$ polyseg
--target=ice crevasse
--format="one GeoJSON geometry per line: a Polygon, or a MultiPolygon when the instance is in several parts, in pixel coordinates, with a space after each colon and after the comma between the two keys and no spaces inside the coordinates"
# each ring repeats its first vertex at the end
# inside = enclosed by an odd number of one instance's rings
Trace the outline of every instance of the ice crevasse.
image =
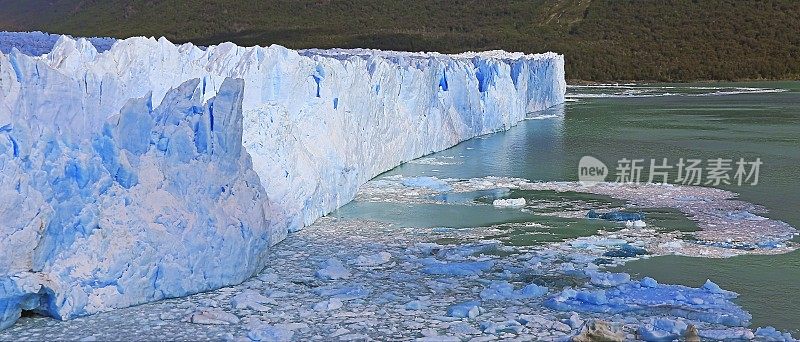
{"type": "Polygon", "coordinates": [[[26,309],[65,319],[164,298],[175,297],[240,283],[268,264],[267,250],[293,232],[351,200],[360,185],[376,175],[409,160],[438,151],[475,136],[509,128],[530,113],[564,102],[564,57],[553,53],[530,55],[495,51],[454,55],[357,50],[292,50],[281,47],[241,47],[228,43],[202,49],[190,44],[176,46],[165,39],[133,38],[116,41],[108,51],[100,52],[87,40],[61,37],[49,53],[32,57],[16,50],[0,54],[0,285],[0,329],[11,325],[26,309]]]}

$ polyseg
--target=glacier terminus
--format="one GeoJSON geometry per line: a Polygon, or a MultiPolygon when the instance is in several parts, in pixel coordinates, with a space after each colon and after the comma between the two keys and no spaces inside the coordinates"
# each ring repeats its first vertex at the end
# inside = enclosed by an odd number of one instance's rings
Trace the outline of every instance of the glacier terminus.
{"type": "MultiPolygon", "coordinates": [[[[292,50],[280,46],[242,47],[229,43],[203,48],[191,44],[175,45],[167,40],[139,37],[116,41],[100,50],[88,40],[62,36],[39,50],[2,49],[0,62],[0,251],[0,329],[11,326],[25,310],[65,319],[218,288],[243,282],[271,262],[265,253],[287,236],[353,199],[359,187],[377,175],[400,164],[449,147],[473,137],[510,128],[533,112],[565,102],[564,56],[553,53],[530,55],[497,51],[451,55],[370,50],[292,50]]],[[[52,36],[17,34],[13,38],[34,40],[52,36]]]]}

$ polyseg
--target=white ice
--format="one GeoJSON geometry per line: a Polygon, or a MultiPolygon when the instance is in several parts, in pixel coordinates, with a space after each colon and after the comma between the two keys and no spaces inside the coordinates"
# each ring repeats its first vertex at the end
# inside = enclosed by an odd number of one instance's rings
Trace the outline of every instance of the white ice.
{"type": "Polygon", "coordinates": [[[280,46],[242,47],[226,43],[204,49],[189,44],[177,46],[164,39],[132,38],[116,41],[108,51],[100,52],[87,40],[61,37],[47,55],[29,56],[15,49],[0,55],[0,234],[0,250],[13,252],[0,254],[0,329],[17,320],[22,310],[35,310],[64,319],[169,297],[181,296],[242,282],[266,265],[270,245],[353,199],[359,186],[383,171],[475,136],[510,128],[531,112],[564,102],[564,57],[553,53],[529,55],[496,51],[455,55],[360,50],[291,50],[280,46]]]}

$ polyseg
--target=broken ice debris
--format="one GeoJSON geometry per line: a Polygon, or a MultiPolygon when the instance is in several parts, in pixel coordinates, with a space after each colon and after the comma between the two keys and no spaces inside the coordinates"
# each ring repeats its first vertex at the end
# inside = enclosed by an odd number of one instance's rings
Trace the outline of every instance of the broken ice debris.
{"type": "Polygon", "coordinates": [[[769,326],[765,327],[761,327],[757,328],[755,332],[755,336],[764,341],[773,342],[793,342],[798,340],[793,338],[790,333],[783,333],[779,331],[776,328],[769,326]]]}
{"type": "Polygon", "coordinates": [[[610,257],[622,257],[620,258],[629,257],[634,257],[647,254],[647,252],[644,248],[638,247],[629,244],[625,244],[616,249],[608,251],[603,254],[603,256],[610,257]]]}
{"type": "Polygon", "coordinates": [[[509,320],[501,322],[485,322],[481,323],[481,328],[484,333],[492,334],[511,333],[518,334],[522,331],[523,327],[518,321],[514,320],[509,320]]]}
{"type": "Polygon", "coordinates": [[[412,300],[404,305],[405,310],[421,310],[428,306],[429,305],[425,302],[420,300],[412,300]]]}
{"type": "Polygon", "coordinates": [[[254,341],[267,342],[279,342],[290,341],[295,333],[292,330],[282,326],[274,326],[262,323],[258,324],[251,324],[251,330],[248,332],[247,337],[254,341]]]}
{"type": "Polygon", "coordinates": [[[626,273],[620,273],[600,272],[592,270],[588,270],[584,273],[590,277],[590,282],[594,285],[604,287],[612,287],[629,282],[630,280],[630,275],[626,273]]]}
{"type": "Polygon", "coordinates": [[[497,199],[492,202],[493,206],[498,207],[524,207],[526,204],[526,200],[523,198],[516,198],[514,199],[497,199]]]}
{"type": "Polygon", "coordinates": [[[341,261],[335,258],[330,258],[321,264],[322,268],[317,271],[316,274],[317,277],[324,280],[332,280],[345,279],[350,277],[350,271],[345,268],[341,261]]]}
{"type": "Polygon", "coordinates": [[[637,220],[633,221],[627,220],[629,221],[625,221],[625,223],[626,227],[637,228],[643,228],[647,226],[645,222],[641,220],[637,220]]]}
{"type": "Polygon", "coordinates": [[[272,301],[272,300],[262,295],[256,291],[251,289],[247,289],[236,295],[231,299],[231,305],[236,309],[251,309],[259,311],[266,311],[270,309],[270,308],[263,304],[272,301]]]}
{"type": "Polygon", "coordinates": [[[343,303],[341,299],[335,298],[331,298],[331,299],[316,303],[313,308],[316,311],[327,311],[336,310],[342,307],[343,303]]]}
{"type": "Polygon", "coordinates": [[[448,316],[459,318],[475,318],[480,312],[480,301],[469,301],[456,304],[448,308],[447,313],[448,316]]]}
{"type": "Polygon", "coordinates": [[[639,221],[644,220],[645,216],[643,213],[637,213],[629,212],[618,210],[612,211],[605,213],[598,213],[592,209],[587,213],[586,217],[592,219],[604,219],[604,220],[621,222],[630,221],[639,221]]]}
{"type": "Polygon", "coordinates": [[[501,242],[497,240],[483,240],[483,241],[450,247],[440,249],[436,254],[439,258],[451,261],[458,260],[463,260],[471,256],[482,254],[488,254],[502,248],[501,242]]]}
{"type": "Polygon", "coordinates": [[[731,211],[724,213],[724,217],[731,220],[741,220],[760,221],[767,220],[768,218],[753,214],[745,210],[739,211],[731,211]]]}
{"type": "MultiPolygon", "coordinates": [[[[698,332],[699,336],[704,338],[704,340],[723,341],[749,341],[755,339],[756,335],[749,329],[745,328],[734,328],[730,329],[704,329],[698,332]]],[[[769,339],[759,338],[758,341],[769,341],[769,339]]]]}
{"type": "Polygon", "coordinates": [[[448,183],[435,177],[424,176],[422,177],[412,177],[403,179],[402,184],[407,187],[418,188],[423,188],[439,192],[447,192],[452,190],[452,187],[447,184],[448,183]]]}
{"type": "Polygon", "coordinates": [[[548,293],[548,288],[532,284],[527,285],[520,289],[515,290],[513,285],[504,281],[492,282],[488,287],[481,291],[480,296],[482,300],[503,300],[524,299],[540,297],[548,293]]]}
{"type": "Polygon", "coordinates": [[[641,338],[646,341],[670,341],[677,340],[684,336],[688,326],[685,322],[666,318],[653,319],[650,323],[645,323],[638,328],[638,333],[641,338]]]}
{"type": "Polygon", "coordinates": [[[377,266],[389,262],[391,258],[391,254],[387,252],[380,252],[375,254],[364,256],[366,255],[362,255],[356,258],[354,262],[355,266],[377,266]]]}
{"type": "Polygon", "coordinates": [[[362,284],[355,285],[342,287],[324,286],[315,288],[313,291],[317,294],[321,296],[326,296],[343,300],[347,300],[358,299],[367,297],[370,293],[370,289],[366,288],[362,284]]]}
{"type": "Polygon", "coordinates": [[[229,324],[239,324],[239,319],[236,315],[223,311],[219,309],[210,308],[206,308],[191,314],[188,320],[192,323],[201,324],[212,324],[216,325],[229,324]]]}
{"type": "Polygon", "coordinates": [[[453,262],[447,263],[438,261],[433,258],[427,258],[419,260],[425,267],[423,270],[424,273],[435,275],[471,276],[480,274],[492,268],[494,264],[494,262],[490,260],[485,261],[463,262],[453,262]]]}
{"type": "Polygon", "coordinates": [[[693,288],[680,285],[662,285],[650,280],[643,282],[630,281],[607,288],[579,289],[568,288],[545,301],[545,306],[556,310],[567,311],[605,313],[617,314],[618,313],[646,311],[650,313],[658,313],[661,309],[670,315],[700,321],[731,326],[747,326],[752,318],[750,314],[731,301],[738,295],[733,292],[722,290],[710,281],[702,288],[693,288]]]}

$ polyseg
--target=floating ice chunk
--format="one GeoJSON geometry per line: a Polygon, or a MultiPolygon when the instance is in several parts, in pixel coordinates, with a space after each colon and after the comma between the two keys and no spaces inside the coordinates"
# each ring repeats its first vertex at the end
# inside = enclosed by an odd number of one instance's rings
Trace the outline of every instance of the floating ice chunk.
{"type": "Polygon", "coordinates": [[[427,307],[428,303],[424,301],[418,300],[412,300],[405,304],[404,307],[407,310],[421,310],[427,307]]]}
{"type": "Polygon", "coordinates": [[[229,324],[238,324],[240,320],[237,316],[231,313],[226,312],[220,309],[210,308],[206,308],[191,314],[189,318],[188,317],[189,322],[199,324],[212,324],[216,325],[229,324]]]}
{"type": "Polygon", "coordinates": [[[566,324],[568,324],[571,328],[575,329],[581,327],[584,323],[584,322],[577,313],[573,312],[567,320],[565,320],[566,324]]]}
{"type": "Polygon", "coordinates": [[[424,255],[432,255],[438,253],[443,247],[442,245],[434,243],[416,243],[413,247],[408,249],[407,252],[415,252],[424,255]]]}
{"type": "Polygon", "coordinates": [[[779,248],[783,246],[784,245],[783,243],[779,241],[767,240],[762,240],[764,241],[760,241],[756,244],[759,248],[770,249],[779,248]]]}
{"type": "Polygon", "coordinates": [[[647,310],[655,315],[663,310],[670,315],[711,323],[733,326],[747,326],[752,316],[730,300],[736,297],[735,293],[728,291],[712,292],[702,288],[694,288],[678,285],[668,285],[658,284],[654,287],[643,287],[640,282],[627,282],[614,287],[590,290],[586,289],[566,289],[544,302],[546,306],[557,310],[566,311],[609,313],[613,314],[626,312],[647,310]]]}
{"type": "Polygon", "coordinates": [[[331,299],[316,303],[312,308],[316,311],[329,311],[336,310],[342,307],[343,303],[341,299],[335,298],[331,298],[331,299]]]}
{"type": "Polygon", "coordinates": [[[384,264],[391,260],[391,254],[387,252],[380,252],[375,254],[364,256],[366,255],[361,255],[355,259],[354,264],[358,266],[376,266],[384,264]]]}
{"type": "Polygon", "coordinates": [[[343,300],[350,300],[364,298],[370,295],[371,291],[367,288],[360,284],[351,286],[339,287],[325,286],[316,288],[312,291],[321,296],[326,296],[343,300]]]}
{"type": "Polygon", "coordinates": [[[447,263],[438,261],[433,258],[427,258],[419,260],[425,267],[422,271],[427,274],[438,275],[469,276],[478,275],[490,269],[494,266],[494,262],[490,260],[485,261],[465,262],[453,262],[447,263]]]}
{"type": "Polygon", "coordinates": [[[637,228],[643,228],[647,226],[645,222],[641,220],[637,220],[633,221],[629,220],[625,222],[626,227],[637,228]]]}
{"type": "Polygon", "coordinates": [[[459,322],[451,325],[448,329],[450,333],[458,335],[476,335],[481,333],[481,331],[477,329],[472,325],[468,323],[464,322],[459,322]]]}
{"type": "Polygon", "coordinates": [[[566,275],[573,276],[581,277],[585,275],[584,271],[585,270],[576,268],[574,263],[569,262],[565,262],[560,265],[558,269],[560,272],[566,275]]]}
{"type": "Polygon", "coordinates": [[[783,333],[779,331],[776,328],[769,326],[765,327],[761,327],[757,328],[755,332],[755,336],[761,340],[771,342],[793,342],[798,340],[793,338],[790,333],[783,333]]]}
{"type": "Polygon", "coordinates": [[[455,336],[437,335],[434,335],[430,336],[424,336],[416,339],[415,341],[420,342],[458,342],[462,341],[461,339],[455,336]]]}
{"type": "Polygon", "coordinates": [[[393,292],[391,291],[387,291],[389,292],[384,292],[380,294],[377,298],[373,299],[373,304],[380,305],[384,305],[391,302],[399,301],[405,299],[405,297],[402,297],[397,295],[393,292]]]}
{"type": "Polygon", "coordinates": [[[518,321],[514,320],[509,320],[501,322],[485,322],[481,323],[481,328],[484,333],[492,334],[511,333],[518,334],[522,331],[524,327],[518,321]]]}
{"type": "Polygon", "coordinates": [[[650,323],[643,324],[639,327],[638,332],[639,336],[645,341],[660,342],[668,342],[679,339],[683,336],[689,326],[683,321],[664,318],[653,319],[650,323]]]}
{"type": "Polygon", "coordinates": [[[742,220],[759,221],[768,220],[768,218],[753,214],[745,210],[737,211],[726,212],[724,215],[725,218],[732,220],[742,220]]]}
{"type": "Polygon", "coordinates": [[[570,246],[574,248],[586,248],[605,247],[618,246],[623,245],[628,243],[625,239],[619,239],[596,237],[581,237],[569,242],[570,246]]]}
{"type": "Polygon", "coordinates": [[[267,342],[281,342],[290,341],[294,335],[294,331],[285,327],[276,325],[274,326],[263,323],[251,324],[248,326],[250,330],[247,335],[247,337],[254,341],[267,342]]]}
{"type": "Polygon", "coordinates": [[[608,287],[612,287],[629,282],[630,280],[630,275],[626,273],[619,273],[601,272],[590,270],[585,272],[590,278],[590,282],[595,285],[599,286],[608,287]]]}
{"type": "Polygon", "coordinates": [[[475,318],[479,314],[480,310],[480,301],[468,301],[464,302],[450,306],[447,311],[447,315],[451,317],[464,318],[475,318]]]}
{"type": "Polygon", "coordinates": [[[351,275],[350,271],[345,268],[342,262],[338,259],[334,258],[330,258],[321,264],[322,268],[317,271],[316,274],[317,277],[324,280],[332,280],[345,279],[350,277],[351,275]]]}
{"type": "Polygon", "coordinates": [[[579,291],[575,294],[575,298],[581,301],[592,304],[599,305],[605,305],[609,303],[609,301],[605,291],[601,290],[590,290],[586,291],[579,291]]]}
{"type": "Polygon", "coordinates": [[[550,290],[546,287],[539,286],[535,284],[530,284],[520,289],[516,290],[514,288],[510,283],[503,281],[499,282],[492,282],[490,286],[481,291],[480,296],[482,300],[501,300],[524,299],[540,297],[546,294],[550,290]]]}
{"type": "Polygon", "coordinates": [[[659,247],[672,250],[679,249],[683,248],[683,242],[679,240],[675,240],[675,241],[666,242],[659,245],[659,247]]]}
{"type": "Polygon", "coordinates": [[[239,309],[248,309],[248,308],[259,311],[267,311],[271,309],[264,304],[272,301],[271,299],[266,297],[262,295],[256,291],[251,289],[247,289],[236,295],[231,299],[231,304],[234,308],[239,309]]]}
{"type": "MultiPolygon", "coordinates": [[[[750,329],[744,328],[733,328],[731,329],[703,329],[698,332],[699,336],[705,339],[716,341],[750,341],[757,337],[750,329]]],[[[770,341],[768,338],[759,338],[758,341],[770,341]]]]}
{"type": "Polygon", "coordinates": [[[654,288],[658,286],[658,282],[654,279],[649,277],[645,277],[640,281],[640,285],[644,287],[650,288],[654,288]]]}
{"type": "Polygon", "coordinates": [[[463,260],[471,256],[474,256],[480,254],[487,254],[495,251],[502,246],[501,242],[496,240],[485,240],[480,242],[443,248],[438,251],[437,256],[444,259],[453,261],[458,260],[463,260]]]}
{"type": "Polygon", "coordinates": [[[704,289],[709,292],[719,294],[726,293],[729,292],[722,289],[716,284],[709,279],[707,279],[707,280],[702,287],[704,289]]]}
{"type": "Polygon", "coordinates": [[[643,220],[646,216],[642,213],[635,213],[618,210],[605,213],[598,213],[594,210],[590,210],[586,215],[587,218],[594,219],[602,219],[612,221],[622,222],[629,221],[636,221],[643,220]]]}
{"type": "Polygon", "coordinates": [[[265,273],[258,276],[258,279],[264,282],[269,283],[274,283],[278,281],[279,277],[277,274],[273,273],[265,273]]]}
{"type": "Polygon", "coordinates": [[[492,202],[493,206],[498,207],[523,207],[527,204],[525,198],[516,198],[514,199],[497,199],[492,202]]]}
{"type": "Polygon", "coordinates": [[[634,257],[647,254],[647,252],[644,248],[633,246],[629,244],[624,244],[617,249],[605,252],[602,256],[611,257],[634,257]]]}
{"type": "Polygon", "coordinates": [[[418,188],[424,188],[440,192],[447,192],[452,190],[452,187],[446,182],[435,177],[425,176],[421,177],[415,177],[407,178],[403,179],[402,184],[407,187],[418,188]]]}

